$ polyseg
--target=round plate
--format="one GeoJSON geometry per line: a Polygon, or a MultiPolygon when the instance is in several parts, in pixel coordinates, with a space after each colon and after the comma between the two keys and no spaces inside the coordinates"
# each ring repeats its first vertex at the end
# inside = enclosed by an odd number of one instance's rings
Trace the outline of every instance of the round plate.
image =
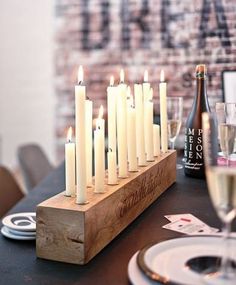
{"type": "Polygon", "coordinates": [[[36,232],[34,231],[20,231],[11,229],[5,226],[9,233],[10,233],[14,235],[30,236],[36,236],[36,232]]]}
{"type": "MultiPolygon", "coordinates": [[[[222,238],[209,236],[198,236],[196,237],[185,237],[168,240],[159,243],[145,248],[139,252],[137,260],[139,268],[151,279],[166,284],[196,285],[203,284],[203,280],[202,275],[192,270],[186,265],[189,260],[201,256],[222,256],[222,238]]],[[[236,262],[236,239],[230,239],[230,258],[236,262]]]]}
{"type": "Polygon", "coordinates": [[[35,222],[36,213],[34,212],[28,212],[24,213],[18,213],[6,216],[7,217],[4,217],[2,221],[3,225],[11,229],[21,231],[36,231],[36,220],[35,222]]]}
{"type": "Polygon", "coordinates": [[[138,252],[136,252],[132,257],[129,262],[128,265],[128,275],[130,282],[134,285],[156,285],[156,283],[155,281],[151,281],[139,268],[137,264],[137,260],[138,252]]]}
{"type": "Polygon", "coordinates": [[[9,231],[7,227],[5,226],[4,225],[1,229],[1,232],[5,237],[17,240],[35,240],[36,238],[36,236],[30,236],[16,235],[10,232],[9,231]]]}

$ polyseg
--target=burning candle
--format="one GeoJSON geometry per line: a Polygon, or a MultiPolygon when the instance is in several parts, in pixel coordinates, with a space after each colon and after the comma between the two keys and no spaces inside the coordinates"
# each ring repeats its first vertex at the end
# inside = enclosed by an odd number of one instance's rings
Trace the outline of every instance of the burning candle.
{"type": "Polygon", "coordinates": [[[167,89],[167,83],[165,82],[164,71],[162,70],[161,69],[160,78],[159,90],[160,94],[160,110],[161,128],[161,148],[163,153],[168,151],[168,138],[167,119],[167,101],[166,97],[167,89]]]}
{"type": "Polygon", "coordinates": [[[72,128],[71,126],[68,130],[67,135],[67,141],[65,145],[65,172],[66,190],[65,195],[75,197],[75,143],[72,142],[72,128]]]}
{"type": "Polygon", "coordinates": [[[78,72],[78,85],[75,86],[75,117],[76,139],[76,178],[77,182],[76,191],[77,196],[76,197],[76,203],[81,204],[86,203],[86,189],[87,181],[86,168],[87,170],[86,163],[86,116],[85,111],[86,89],[83,83],[83,69],[80,65],[78,72]]]}
{"type": "Polygon", "coordinates": [[[127,87],[125,83],[124,82],[124,72],[125,71],[121,70],[120,75],[120,83],[118,87],[117,108],[117,130],[118,152],[118,161],[119,173],[119,177],[123,178],[127,177],[127,87]]]}

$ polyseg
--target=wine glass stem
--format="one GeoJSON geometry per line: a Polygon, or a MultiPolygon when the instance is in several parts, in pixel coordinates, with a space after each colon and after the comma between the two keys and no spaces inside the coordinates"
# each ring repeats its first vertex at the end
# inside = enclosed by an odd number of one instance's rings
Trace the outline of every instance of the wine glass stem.
{"type": "Polygon", "coordinates": [[[229,167],[230,166],[229,161],[230,163],[229,159],[229,155],[227,155],[226,158],[226,166],[229,167]]]}
{"type": "Polygon", "coordinates": [[[223,254],[221,262],[221,271],[223,275],[223,276],[227,276],[231,268],[231,263],[229,257],[229,239],[231,227],[231,223],[227,221],[228,222],[224,222],[223,233],[223,254]]]}
{"type": "Polygon", "coordinates": [[[175,148],[175,140],[174,140],[170,142],[171,146],[171,149],[174,150],[175,148]]]}

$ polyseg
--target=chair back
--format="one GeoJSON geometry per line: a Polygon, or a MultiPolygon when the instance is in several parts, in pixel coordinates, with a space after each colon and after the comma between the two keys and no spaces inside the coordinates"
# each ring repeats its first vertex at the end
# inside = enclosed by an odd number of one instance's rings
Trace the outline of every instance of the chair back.
{"type": "Polygon", "coordinates": [[[26,188],[28,191],[35,187],[39,182],[53,170],[53,167],[46,156],[44,152],[40,146],[36,144],[29,144],[21,146],[18,149],[18,159],[20,167],[24,180],[26,188]]]}
{"type": "Polygon", "coordinates": [[[2,166],[0,166],[0,217],[1,217],[17,203],[24,195],[15,179],[11,173],[8,169],[2,166]]]}

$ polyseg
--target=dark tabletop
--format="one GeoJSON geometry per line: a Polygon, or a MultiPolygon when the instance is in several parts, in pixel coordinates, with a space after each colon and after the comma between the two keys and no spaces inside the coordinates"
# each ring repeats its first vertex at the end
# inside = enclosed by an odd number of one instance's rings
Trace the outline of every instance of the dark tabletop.
{"type": "MultiPolygon", "coordinates": [[[[135,252],[152,242],[157,242],[164,239],[180,236],[180,234],[161,228],[169,222],[163,216],[167,214],[192,213],[199,218],[213,227],[220,227],[220,223],[210,203],[208,195],[205,181],[201,180],[188,178],[183,175],[183,170],[177,170],[177,182],[164,193],[128,227],[107,246],[92,260],[86,265],[82,266],[44,260],[36,258],[35,251],[35,241],[17,241],[8,239],[0,235],[0,284],[8,285],[15,284],[89,284],[93,285],[98,284],[105,285],[114,284],[121,285],[129,284],[127,273],[127,266],[130,259],[135,252]]],[[[26,211],[35,211],[37,204],[57,193],[63,191],[64,187],[64,165],[61,165],[45,179],[12,209],[10,213],[26,211]]]]}

